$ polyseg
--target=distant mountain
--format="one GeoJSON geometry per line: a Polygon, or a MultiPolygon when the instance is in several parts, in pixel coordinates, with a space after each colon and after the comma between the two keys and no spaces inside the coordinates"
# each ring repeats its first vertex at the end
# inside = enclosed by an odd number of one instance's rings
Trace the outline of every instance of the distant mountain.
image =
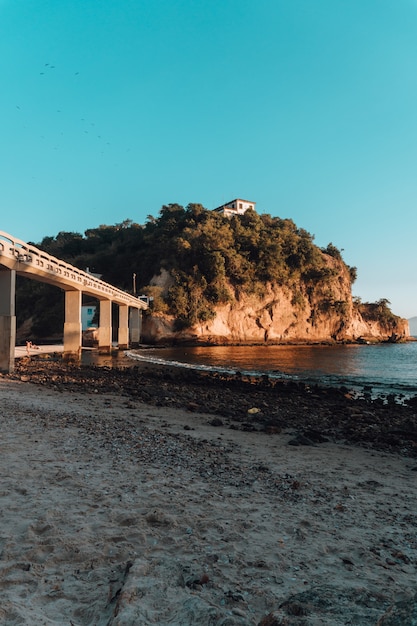
{"type": "Polygon", "coordinates": [[[410,331],[410,334],[413,336],[417,336],[417,316],[415,316],[413,317],[408,319],[410,331]]]}

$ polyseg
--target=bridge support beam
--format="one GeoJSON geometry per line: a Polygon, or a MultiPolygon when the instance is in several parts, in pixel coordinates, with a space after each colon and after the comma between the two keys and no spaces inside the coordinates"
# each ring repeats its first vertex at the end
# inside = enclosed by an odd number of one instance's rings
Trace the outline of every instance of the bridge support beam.
{"type": "Polygon", "coordinates": [[[134,308],[130,310],[130,342],[132,346],[136,346],[140,344],[141,328],[141,324],[142,320],[141,315],[141,310],[134,308]]]}
{"type": "Polygon", "coordinates": [[[110,354],[112,347],[112,302],[109,300],[100,300],[99,329],[99,352],[105,354],[110,354]]]}
{"type": "Polygon", "coordinates": [[[118,348],[125,351],[129,346],[129,307],[126,305],[119,305],[119,317],[118,340],[118,348]]]}
{"type": "Polygon", "coordinates": [[[15,303],[15,293],[16,275],[15,270],[9,270],[5,269],[0,271],[0,371],[7,373],[11,373],[14,369],[16,330],[15,303]]]}
{"type": "Polygon", "coordinates": [[[81,313],[82,295],[82,291],[65,291],[65,310],[64,333],[64,349],[63,353],[64,359],[81,358],[82,333],[81,313]]]}

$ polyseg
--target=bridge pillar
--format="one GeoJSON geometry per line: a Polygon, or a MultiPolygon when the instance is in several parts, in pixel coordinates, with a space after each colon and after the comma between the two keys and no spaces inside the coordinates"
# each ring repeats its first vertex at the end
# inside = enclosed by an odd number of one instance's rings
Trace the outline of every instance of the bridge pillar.
{"type": "Polygon", "coordinates": [[[15,270],[4,269],[0,271],[0,371],[7,373],[11,373],[14,369],[16,330],[15,303],[15,291],[16,275],[15,270]]]}
{"type": "Polygon", "coordinates": [[[119,318],[118,341],[118,349],[127,349],[129,346],[129,306],[125,305],[119,305],[119,318]]]}
{"type": "Polygon", "coordinates": [[[100,300],[99,329],[99,334],[98,332],[99,340],[99,352],[106,354],[110,354],[112,347],[112,302],[109,300],[100,300]]]}
{"type": "Polygon", "coordinates": [[[64,359],[80,358],[81,354],[82,336],[81,310],[82,300],[82,291],[65,291],[65,310],[64,333],[64,348],[63,353],[64,359]]]}
{"type": "Polygon", "coordinates": [[[130,341],[132,346],[136,346],[140,344],[141,328],[141,324],[142,320],[141,315],[141,310],[134,308],[132,308],[130,312],[130,341]]]}

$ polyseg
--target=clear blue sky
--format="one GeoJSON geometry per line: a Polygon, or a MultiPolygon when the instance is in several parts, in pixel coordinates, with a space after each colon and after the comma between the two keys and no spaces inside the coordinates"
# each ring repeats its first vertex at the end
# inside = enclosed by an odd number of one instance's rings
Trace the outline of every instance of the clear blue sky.
{"type": "Polygon", "coordinates": [[[317,245],[332,243],[343,250],[345,261],[359,270],[352,292],[366,301],[388,298],[394,312],[407,318],[417,314],[417,0],[58,0],[0,0],[0,229],[24,240],[36,241],[64,230],[83,233],[86,229],[129,219],[144,224],[148,215],[157,216],[162,204],[198,202],[211,209],[237,196],[257,202],[258,211],[291,219],[314,235],[317,245]]]}

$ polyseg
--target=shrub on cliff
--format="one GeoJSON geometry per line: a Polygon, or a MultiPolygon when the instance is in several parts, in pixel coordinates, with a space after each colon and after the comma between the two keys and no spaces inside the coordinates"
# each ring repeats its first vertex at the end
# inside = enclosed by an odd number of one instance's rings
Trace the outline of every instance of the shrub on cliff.
{"type": "Polygon", "coordinates": [[[389,331],[395,329],[400,318],[394,314],[389,307],[390,303],[386,298],[383,298],[373,303],[365,302],[367,303],[358,302],[356,303],[363,319],[369,321],[378,321],[383,328],[389,331]]]}

